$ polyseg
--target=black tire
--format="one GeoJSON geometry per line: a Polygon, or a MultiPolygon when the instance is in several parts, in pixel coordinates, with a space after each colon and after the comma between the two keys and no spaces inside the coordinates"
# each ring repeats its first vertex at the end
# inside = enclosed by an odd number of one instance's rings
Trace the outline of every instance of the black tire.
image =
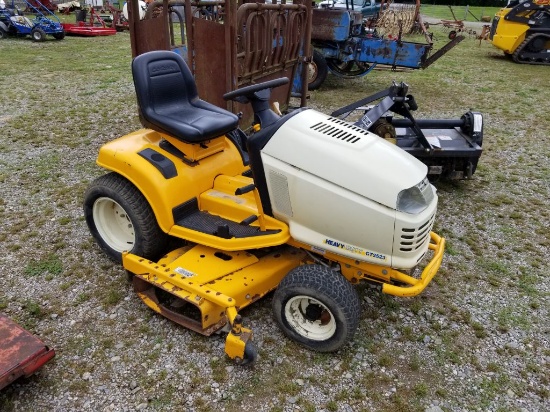
{"type": "Polygon", "coordinates": [[[325,80],[328,74],[328,67],[325,58],[318,51],[314,50],[313,53],[313,58],[311,63],[309,63],[308,72],[308,90],[315,90],[319,88],[325,80]]]}
{"type": "Polygon", "coordinates": [[[249,340],[249,341],[246,342],[245,346],[244,357],[240,365],[243,366],[252,366],[255,362],[257,360],[258,354],[258,350],[256,346],[253,342],[249,340]]]}
{"type": "Polygon", "coordinates": [[[354,61],[348,62],[342,62],[338,60],[334,59],[327,59],[326,61],[329,69],[335,74],[342,77],[351,78],[360,77],[369,71],[370,66],[366,63],[354,61]]]}
{"type": "Polygon", "coordinates": [[[53,34],[54,39],[59,40],[61,40],[65,38],[65,33],[63,30],[62,32],[56,33],[53,34]]]}
{"type": "Polygon", "coordinates": [[[332,352],[338,350],[353,337],[359,321],[361,304],[356,290],[341,274],[321,265],[302,265],[290,271],[280,283],[274,295],[272,305],[274,315],[279,325],[285,334],[293,340],[310,349],[321,352],[332,352]]]}
{"type": "Polygon", "coordinates": [[[46,40],[46,34],[44,30],[39,27],[34,27],[36,28],[32,29],[31,34],[32,40],[36,42],[42,42],[46,40]]]}
{"type": "Polygon", "coordinates": [[[100,246],[110,258],[117,262],[122,262],[122,252],[126,250],[143,258],[155,261],[163,255],[167,248],[169,237],[159,227],[152,209],[140,191],[130,182],[123,177],[115,173],[110,173],[96,179],[86,192],[83,205],[86,222],[92,234],[100,246]]]}
{"type": "Polygon", "coordinates": [[[449,32],[448,38],[451,40],[452,40],[457,37],[457,32],[453,30],[449,32]]]}
{"type": "Polygon", "coordinates": [[[0,39],[4,39],[8,37],[8,33],[7,30],[6,30],[2,27],[0,27],[0,39]]]}

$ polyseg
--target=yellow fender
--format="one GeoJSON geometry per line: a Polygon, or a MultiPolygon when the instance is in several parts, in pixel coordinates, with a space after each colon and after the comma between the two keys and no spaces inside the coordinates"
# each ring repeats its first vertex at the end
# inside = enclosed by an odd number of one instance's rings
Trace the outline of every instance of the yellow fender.
{"type": "MultiPolygon", "coordinates": [[[[218,147],[217,152],[194,162],[185,162],[189,157],[181,158],[163,149],[160,145],[166,136],[149,129],[142,129],[124,136],[106,144],[100,149],[97,164],[102,167],[117,173],[129,180],[144,196],[152,208],[160,228],[167,234],[174,224],[172,212],[173,208],[199,195],[203,192],[213,187],[215,177],[220,174],[226,174],[231,176],[241,174],[248,168],[244,165],[239,151],[229,139],[223,137],[213,140],[212,144],[218,147]],[[152,162],[139,154],[148,149],[153,150],[166,159],[168,164],[173,165],[171,176],[167,178],[152,162]],[[200,163],[200,167],[195,167],[200,163]]],[[[190,145],[180,142],[179,145],[191,152],[196,152],[195,145],[190,145]]]]}

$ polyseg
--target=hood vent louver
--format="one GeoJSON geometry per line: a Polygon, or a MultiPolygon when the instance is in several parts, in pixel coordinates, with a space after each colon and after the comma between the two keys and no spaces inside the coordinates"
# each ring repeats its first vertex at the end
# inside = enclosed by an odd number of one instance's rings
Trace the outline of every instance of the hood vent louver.
{"type": "Polygon", "coordinates": [[[343,142],[351,143],[351,144],[359,142],[361,139],[361,135],[367,136],[369,132],[350,123],[337,118],[329,117],[324,121],[317,123],[309,128],[324,135],[332,137],[343,142]]]}

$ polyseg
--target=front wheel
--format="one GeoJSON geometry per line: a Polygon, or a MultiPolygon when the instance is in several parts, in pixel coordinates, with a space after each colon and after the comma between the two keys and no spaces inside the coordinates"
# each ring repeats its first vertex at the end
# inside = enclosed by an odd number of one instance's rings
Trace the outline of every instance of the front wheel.
{"type": "Polygon", "coordinates": [[[35,27],[31,32],[31,36],[33,41],[38,42],[42,42],[46,40],[46,34],[44,30],[38,27],[35,27]]]}
{"type": "Polygon", "coordinates": [[[7,37],[8,35],[7,30],[6,30],[2,27],[0,25],[0,39],[8,38],[7,37]]]}
{"type": "Polygon", "coordinates": [[[54,39],[59,40],[61,40],[65,38],[65,31],[61,31],[61,32],[54,33],[53,35],[54,39]]]}
{"type": "Polygon", "coordinates": [[[355,289],[341,274],[321,265],[302,265],[289,272],[279,285],[274,295],[272,306],[275,318],[283,331],[290,338],[308,348],[320,352],[332,352],[339,349],[352,338],[358,325],[360,314],[360,301],[355,289]]]}
{"type": "Polygon", "coordinates": [[[122,252],[127,251],[149,260],[157,260],[166,250],[169,238],[159,227],[152,209],[142,194],[133,184],[123,177],[115,173],[110,173],[96,179],[89,188],[85,195],[84,204],[84,215],[90,231],[100,246],[110,258],[118,262],[122,262],[122,252]]]}

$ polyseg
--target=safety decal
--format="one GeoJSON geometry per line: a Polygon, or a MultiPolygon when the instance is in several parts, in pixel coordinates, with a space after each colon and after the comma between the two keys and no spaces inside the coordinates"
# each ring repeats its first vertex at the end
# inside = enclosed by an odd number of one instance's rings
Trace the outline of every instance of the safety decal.
{"type": "Polygon", "coordinates": [[[196,274],[183,268],[179,267],[173,270],[180,275],[186,277],[186,278],[190,278],[196,276],[196,274]]]}

